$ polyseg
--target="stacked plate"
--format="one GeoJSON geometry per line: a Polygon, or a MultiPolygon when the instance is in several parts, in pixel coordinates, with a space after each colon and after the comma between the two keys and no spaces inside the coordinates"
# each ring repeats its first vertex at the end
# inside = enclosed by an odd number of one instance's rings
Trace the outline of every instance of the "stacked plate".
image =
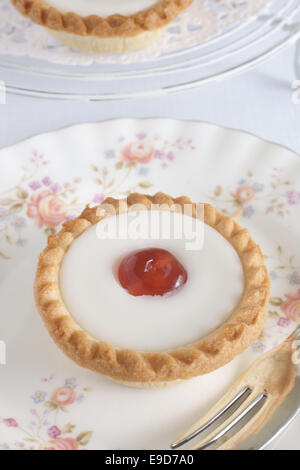
{"type": "Polygon", "coordinates": [[[49,38],[43,29],[26,21],[3,0],[0,0],[0,48],[4,53],[0,55],[0,79],[4,81],[8,92],[24,95],[54,99],[90,101],[132,99],[157,96],[195,88],[201,85],[230,77],[237,73],[245,71],[276,54],[299,37],[300,6],[298,0],[261,0],[254,2],[233,2],[229,1],[213,2],[196,1],[190,10],[186,11],[169,29],[165,36],[164,40],[143,51],[124,55],[108,55],[94,56],[73,51],[49,38]]]}

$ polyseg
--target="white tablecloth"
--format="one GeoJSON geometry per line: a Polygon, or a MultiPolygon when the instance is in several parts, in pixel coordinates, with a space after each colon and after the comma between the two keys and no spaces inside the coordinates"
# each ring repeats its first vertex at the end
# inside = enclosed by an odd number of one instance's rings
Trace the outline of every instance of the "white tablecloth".
{"type": "MultiPolygon", "coordinates": [[[[300,154],[300,105],[293,104],[292,83],[295,79],[294,64],[295,49],[290,48],[268,62],[251,71],[224,82],[202,87],[195,91],[161,98],[142,100],[133,102],[83,103],[74,103],[54,102],[9,95],[6,104],[0,106],[0,148],[10,145],[30,136],[81,122],[96,121],[121,117],[167,117],[207,121],[224,126],[248,131],[268,140],[276,142],[288,147],[300,154]]],[[[280,449],[300,449],[300,416],[277,442],[275,448],[280,449]]]]}

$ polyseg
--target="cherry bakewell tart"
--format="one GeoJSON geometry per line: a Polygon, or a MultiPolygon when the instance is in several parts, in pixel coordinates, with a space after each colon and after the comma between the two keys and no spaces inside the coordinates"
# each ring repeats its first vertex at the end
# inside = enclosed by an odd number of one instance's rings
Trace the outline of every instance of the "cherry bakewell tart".
{"type": "Polygon", "coordinates": [[[107,52],[122,52],[134,50],[148,46],[162,34],[169,23],[173,21],[181,12],[192,4],[194,0],[67,0],[11,0],[12,4],[25,16],[29,18],[34,22],[47,28],[50,34],[67,45],[83,51],[98,53],[107,52]]]}
{"type": "Polygon", "coordinates": [[[59,234],[49,237],[48,245],[40,256],[35,283],[35,297],[38,310],[55,343],[76,363],[127,385],[146,387],[166,385],[210,372],[226,364],[243,351],[258,338],[265,322],[265,314],[269,297],[270,283],[262,252],[245,228],[241,228],[234,219],[224,215],[209,204],[194,204],[185,196],[174,199],[162,192],[152,196],[133,194],[122,200],[108,198],[99,206],[86,208],[76,220],[66,222],[59,234]],[[168,234],[160,230],[159,237],[152,235],[158,227],[173,227],[168,234]]]}

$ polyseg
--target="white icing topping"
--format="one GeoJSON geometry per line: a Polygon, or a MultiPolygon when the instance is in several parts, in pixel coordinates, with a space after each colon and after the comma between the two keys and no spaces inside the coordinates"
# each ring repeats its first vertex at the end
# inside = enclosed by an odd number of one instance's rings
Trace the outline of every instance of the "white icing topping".
{"type": "MultiPolygon", "coordinates": [[[[99,239],[99,234],[107,233],[107,228],[112,229],[116,221],[123,223],[127,214],[118,216],[107,218],[96,226],[91,227],[73,242],[62,263],[60,282],[63,299],[72,316],[79,325],[97,339],[109,342],[120,348],[131,348],[143,351],[156,351],[174,348],[196,341],[217,327],[225,321],[239,301],[243,292],[244,282],[242,266],[236,251],[217,231],[200,221],[196,221],[197,227],[204,230],[203,249],[187,252],[185,239],[153,240],[146,234],[147,239],[134,240],[130,239],[99,239]],[[169,250],[183,265],[188,273],[188,281],[181,289],[165,296],[148,296],[134,297],[121,287],[117,279],[116,270],[120,260],[131,252],[151,247],[158,247],[169,250]]],[[[173,214],[174,226],[179,226],[182,222],[182,217],[190,219],[190,216],[173,214]]],[[[140,211],[139,221],[147,223],[148,211],[140,211]]],[[[162,221],[169,221],[170,213],[161,212],[162,221]]]]}
{"type": "Polygon", "coordinates": [[[131,15],[148,8],[156,4],[159,0],[44,0],[48,5],[53,7],[64,13],[69,12],[76,13],[81,16],[97,15],[105,18],[114,14],[131,15]]]}

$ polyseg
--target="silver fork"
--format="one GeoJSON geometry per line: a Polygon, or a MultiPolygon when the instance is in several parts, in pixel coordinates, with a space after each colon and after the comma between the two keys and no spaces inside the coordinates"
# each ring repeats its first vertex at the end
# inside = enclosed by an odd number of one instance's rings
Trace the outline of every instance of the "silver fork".
{"type": "Polygon", "coordinates": [[[300,325],[296,330],[278,347],[264,354],[252,364],[248,370],[238,380],[218,403],[200,420],[196,423],[184,434],[171,444],[171,449],[176,449],[187,444],[196,437],[200,437],[199,441],[189,449],[194,450],[264,449],[273,439],[279,435],[296,416],[300,409],[300,379],[297,375],[300,347],[300,325]]]}

